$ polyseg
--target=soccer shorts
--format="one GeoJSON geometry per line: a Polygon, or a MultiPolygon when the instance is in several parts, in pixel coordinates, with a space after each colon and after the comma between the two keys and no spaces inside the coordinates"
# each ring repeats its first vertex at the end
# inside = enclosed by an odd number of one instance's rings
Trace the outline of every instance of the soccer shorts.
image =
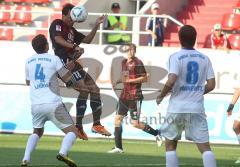
{"type": "Polygon", "coordinates": [[[48,104],[44,104],[32,105],[31,109],[33,126],[35,128],[43,128],[46,121],[50,121],[54,123],[59,129],[63,129],[73,125],[73,121],[64,104],[62,103],[52,103],[48,104]]]}
{"type": "Polygon", "coordinates": [[[182,132],[185,131],[185,138],[196,143],[204,143],[209,142],[209,139],[208,126],[205,113],[167,113],[163,124],[160,129],[161,131],[161,135],[170,140],[180,140],[181,138],[182,132]]]}
{"type": "Polygon", "coordinates": [[[130,111],[130,115],[132,120],[139,120],[140,118],[141,110],[141,106],[142,100],[119,100],[118,106],[117,115],[127,116],[128,115],[128,111],[130,111]]]}

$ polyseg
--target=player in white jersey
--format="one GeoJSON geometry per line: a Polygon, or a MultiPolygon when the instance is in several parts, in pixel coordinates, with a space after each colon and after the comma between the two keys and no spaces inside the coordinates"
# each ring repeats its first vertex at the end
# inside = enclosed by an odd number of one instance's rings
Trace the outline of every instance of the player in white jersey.
{"type": "Polygon", "coordinates": [[[197,51],[194,48],[197,33],[194,27],[185,24],[179,31],[179,38],[182,48],[180,51],[170,56],[168,64],[168,79],[165,84],[163,89],[157,99],[157,104],[160,104],[164,97],[171,91],[171,95],[167,111],[166,118],[160,129],[162,136],[164,136],[166,141],[166,167],[178,167],[179,165],[176,151],[178,142],[181,138],[182,133],[184,130],[186,139],[193,141],[197,146],[202,155],[204,167],[216,167],[216,161],[210,147],[209,140],[208,126],[204,109],[204,99],[203,95],[211,91],[215,88],[215,78],[213,69],[210,61],[208,57],[197,51]]]}
{"type": "MultiPolygon", "coordinates": [[[[232,114],[232,113],[234,106],[237,102],[239,98],[240,94],[240,86],[236,86],[238,87],[235,87],[234,95],[233,95],[231,103],[230,103],[228,108],[227,111],[228,116],[231,116],[232,114]]],[[[237,136],[237,138],[240,145],[240,117],[239,115],[235,117],[234,118],[233,129],[235,133],[237,136]]],[[[240,164],[240,156],[236,162],[234,163],[239,164],[240,164]]]]}
{"type": "Polygon", "coordinates": [[[26,75],[26,81],[27,85],[30,85],[31,109],[33,126],[33,134],[29,136],[26,148],[25,153],[21,166],[25,166],[29,165],[31,152],[35,149],[39,140],[43,134],[44,130],[44,125],[46,121],[51,121],[60,129],[66,134],[62,142],[61,148],[57,157],[58,160],[65,162],[68,166],[73,167],[77,166],[71,159],[67,157],[68,152],[76,139],[77,133],[71,117],[67,111],[65,107],[59,94],[59,86],[57,76],[58,75],[66,82],[70,80],[72,76],[70,71],[75,67],[73,61],[64,66],[58,57],[47,53],[49,48],[47,40],[44,35],[37,35],[32,41],[32,48],[38,53],[27,59],[25,67],[26,75]]]}

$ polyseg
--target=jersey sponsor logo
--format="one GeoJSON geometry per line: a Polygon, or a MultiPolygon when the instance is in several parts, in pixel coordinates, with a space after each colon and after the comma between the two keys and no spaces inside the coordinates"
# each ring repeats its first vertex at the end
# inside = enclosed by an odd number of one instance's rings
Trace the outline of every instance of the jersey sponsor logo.
{"type": "Polygon", "coordinates": [[[35,87],[35,89],[48,88],[50,86],[48,85],[50,84],[41,82],[33,87],[35,87]]]}
{"type": "Polygon", "coordinates": [[[61,31],[61,26],[60,25],[56,25],[56,31],[61,31]]]}

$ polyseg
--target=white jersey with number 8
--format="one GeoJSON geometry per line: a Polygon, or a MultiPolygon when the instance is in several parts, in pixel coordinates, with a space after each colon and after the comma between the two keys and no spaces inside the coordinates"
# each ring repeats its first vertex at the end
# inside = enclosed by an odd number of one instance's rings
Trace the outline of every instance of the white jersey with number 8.
{"type": "Polygon", "coordinates": [[[170,75],[172,73],[177,75],[177,80],[172,90],[170,100],[167,111],[171,113],[200,113],[204,112],[204,102],[203,104],[204,96],[203,98],[205,87],[206,81],[215,77],[211,62],[208,57],[197,51],[193,49],[190,50],[186,49],[182,49],[182,50],[170,56],[168,63],[168,71],[170,75]]]}

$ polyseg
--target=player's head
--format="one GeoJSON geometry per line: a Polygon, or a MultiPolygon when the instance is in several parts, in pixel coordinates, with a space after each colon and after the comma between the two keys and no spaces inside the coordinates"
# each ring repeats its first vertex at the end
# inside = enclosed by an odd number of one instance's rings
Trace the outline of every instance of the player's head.
{"type": "Polygon", "coordinates": [[[32,46],[36,53],[41,54],[43,53],[47,53],[49,49],[48,41],[47,40],[45,36],[41,34],[40,34],[36,36],[32,39],[32,46]]]}
{"type": "Polygon", "coordinates": [[[120,13],[120,8],[121,10],[120,5],[120,4],[116,2],[114,2],[111,7],[112,12],[115,13],[120,13]]]}
{"type": "Polygon", "coordinates": [[[128,53],[127,51],[128,55],[128,58],[132,58],[135,57],[136,49],[136,45],[132,43],[126,45],[127,49],[128,53]]]}
{"type": "Polygon", "coordinates": [[[178,33],[180,42],[182,47],[187,48],[193,48],[195,44],[196,40],[197,33],[195,28],[193,26],[189,25],[185,25],[183,26],[182,26],[178,33]]]}
{"type": "Polygon", "coordinates": [[[154,15],[158,15],[160,10],[159,4],[158,3],[154,3],[153,5],[152,3],[151,9],[151,13],[154,15]]]}
{"type": "Polygon", "coordinates": [[[222,28],[221,24],[218,23],[214,25],[213,30],[215,35],[220,36],[222,33],[222,28]]]}
{"type": "Polygon", "coordinates": [[[62,18],[63,22],[69,26],[70,27],[72,27],[74,23],[74,22],[71,18],[70,13],[72,9],[73,7],[74,9],[74,5],[70,4],[72,3],[68,3],[64,5],[62,11],[62,18]]]}

